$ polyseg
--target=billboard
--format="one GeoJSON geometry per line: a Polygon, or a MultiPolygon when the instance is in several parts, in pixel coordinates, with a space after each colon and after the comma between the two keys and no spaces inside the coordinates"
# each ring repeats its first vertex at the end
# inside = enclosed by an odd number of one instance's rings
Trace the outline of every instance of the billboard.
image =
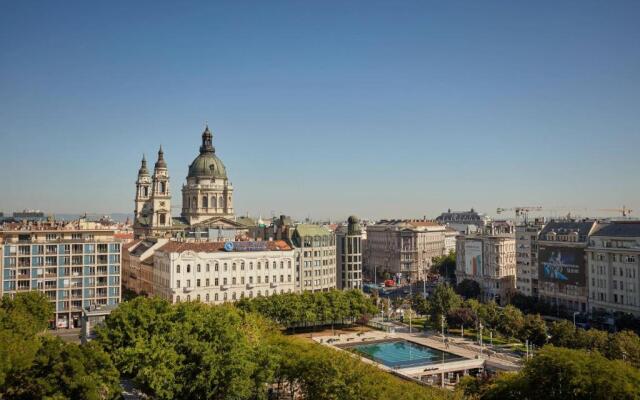
{"type": "Polygon", "coordinates": [[[482,275],[483,270],[482,259],[482,242],[475,240],[466,240],[465,243],[465,247],[464,251],[465,257],[465,273],[468,275],[482,275]]]}
{"type": "Polygon", "coordinates": [[[585,286],[586,282],[585,252],[583,248],[577,248],[550,246],[539,246],[539,258],[538,262],[539,266],[539,280],[549,282],[572,285],[585,286]]]}

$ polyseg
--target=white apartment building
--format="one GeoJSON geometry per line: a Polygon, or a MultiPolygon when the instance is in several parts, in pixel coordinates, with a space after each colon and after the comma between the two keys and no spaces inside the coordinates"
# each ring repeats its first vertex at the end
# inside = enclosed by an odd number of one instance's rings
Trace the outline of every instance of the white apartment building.
{"type": "Polygon", "coordinates": [[[517,291],[524,295],[538,297],[538,263],[537,258],[538,252],[537,237],[544,225],[544,219],[537,219],[532,222],[525,225],[516,226],[516,281],[517,291]]]}
{"type": "Polygon", "coordinates": [[[155,251],[153,274],[154,294],[173,302],[198,300],[207,303],[222,303],[226,301],[235,301],[245,297],[269,296],[278,293],[290,293],[295,291],[295,258],[293,248],[284,241],[272,241],[230,242],[188,242],[170,241],[155,251]]]}
{"type": "Polygon", "coordinates": [[[329,230],[321,226],[312,224],[297,224],[291,234],[291,242],[295,248],[296,270],[297,271],[296,282],[298,291],[327,291],[331,289],[335,289],[337,285],[336,262],[336,241],[335,234],[329,230]]]}
{"type": "Polygon", "coordinates": [[[640,317],[640,221],[616,221],[602,227],[590,236],[589,244],[586,250],[588,268],[587,269],[589,288],[589,311],[598,311],[631,313],[640,317]]]}
{"type": "Polygon", "coordinates": [[[458,236],[456,247],[456,282],[459,283],[465,279],[469,279],[475,281],[479,284],[483,301],[495,300],[498,304],[504,304],[509,297],[515,292],[516,262],[516,251],[514,229],[512,224],[504,222],[492,222],[484,227],[482,231],[472,234],[458,236]]]}

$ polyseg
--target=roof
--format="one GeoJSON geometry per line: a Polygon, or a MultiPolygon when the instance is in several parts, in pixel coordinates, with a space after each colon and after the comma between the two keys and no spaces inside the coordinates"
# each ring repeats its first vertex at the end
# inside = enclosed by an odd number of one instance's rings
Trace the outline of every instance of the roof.
{"type": "Polygon", "coordinates": [[[332,234],[328,229],[318,225],[310,224],[298,224],[295,228],[295,230],[299,236],[303,237],[308,236],[324,236],[332,234]]]}
{"type": "Polygon", "coordinates": [[[581,241],[586,241],[586,239],[596,223],[596,220],[570,221],[561,221],[553,220],[548,223],[545,226],[542,230],[539,235],[540,240],[546,240],[546,235],[552,231],[558,234],[568,234],[573,232],[577,232],[581,241]]]}
{"type": "Polygon", "coordinates": [[[596,231],[592,236],[598,236],[602,237],[606,236],[611,237],[640,237],[640,221],[616,221],[612,223],[604,226],[596,231]]]}
{"type": "Polygon", "coordinates": [[[227,174],[225,166],[219,158],[213,153],[205,152],[196,157],[189,167],[188,177],[205,177],[223,179],[227,179],[227,174]]]}
{"type": "Polygon", "coordinates": [[[145,252],[151,248],[155,243],[148,241],[142,241],[139,246],[136,246],[131,252],[130,250],[130,254],[134,256],[139,257],[145,252]]]}
{"type": "MultiPolygon", "coordinates": [[[[168,253],[181,253],[187,251],[211,253],[212,252],[226,252],[224,248],[225,242],[186,242],[170,241],[157,250],[168,253]]],[[[293,249],[284,240],[278,240],[276,241],[237,242],[233,242],[236,243],[258,244],[266,246],[266,251],[288,251],[293,249]]],[[[230,252],[241,252],[235,249],[230,252]]]]}

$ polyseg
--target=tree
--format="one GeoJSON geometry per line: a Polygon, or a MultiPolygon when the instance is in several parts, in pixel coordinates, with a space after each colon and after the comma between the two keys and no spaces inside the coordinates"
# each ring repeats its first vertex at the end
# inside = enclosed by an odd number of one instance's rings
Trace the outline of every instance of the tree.
{"type": "Polygon", "coordinates": [[[528,340],[530,344],[531,342],[537,346],[543,346],[547,341],[547,328],[546,324],[539,314],[529,314],[524,317],[523,326],[519,334],[520,340],[524,342],[528,340]]]}
{"type": "Polygon", "coordinates": [[[524,326],[524,318],[522,312],[518,309],[510,305],[508,305],[502,309],[498,322],[497,328],[501,333],[510,338],[516,337],[522,330],[524,326]]]}
{"type": "Polygon", "coordinates": [[[499,310],[495,301],[492,300],[488,302],[480,305],[477,312],[479,320],[484,325],[491,328],[496,328],[498,324],[499,318],[499,310]]]}
{"type": "Polygon", "coordinates": [[[436,288],[430,298],[429,305],[430,303],[429,312],[434,323],[439,323],[440,316],[446,316],[450,310],[461,306],[462,300],[460,296],[455,292],[451,286],[444,284],[440,284],[436,288]]]}
{"type": "Polygon", "coordinates": [[[439,275],[443,277],[448,282],[455,282],[456,256],[456,252],[451,252],[447,255],[433,258],[433,263],[431,268],[431,272],[439,275]]]}
{"type": "Polygon", "coordinates": [[[464,279],[457,285],[455,289],[457,293],[466,299],[479,299],[481,291],[480,285],[476,281],[468,279],[464,279]]]}
{"type": "Polygon", "coordinates": [[[622,399],[637,399],[640,395],[640,371],[623,362],[608,360],[598,353],[587,353],[583,351],[559,348],[552,346],[545,346],[535,357],[526,363],[525,368],[517,373],[505,373],[489,384],[488,388],[476,391],[483,394],[479,397],[484,400],[505,399],[512,399],[531,400],[544,398],[550,400],[566,400],[591,399],[595,400],[622,399]]]}
{"type": "Polygon", "coordinates": [[[451,325],[457,327],[461,326],[470,327],[474,326],[477,322],[476,315],[472,309],[464,307],[458,307],[449,311],[447,315],[447,322],[451,325]]]}
{"type": "Polygon", "coordinates": [[[637,368],[640,368],[640,337],[632,331],[627,330],[614,334],[609,343],[609,348],[606,354],[608,358],[615,359],[625,360],[629,362],[637,368]]]}

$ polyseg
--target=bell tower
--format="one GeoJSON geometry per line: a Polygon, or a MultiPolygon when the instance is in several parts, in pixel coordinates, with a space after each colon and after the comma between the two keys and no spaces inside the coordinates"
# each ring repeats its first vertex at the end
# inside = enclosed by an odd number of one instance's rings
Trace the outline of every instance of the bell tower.
{"type": "Polygon", "coordinates": [[[172,226],[171,209],[171,198],[169,186],[169,178],[167,166],[162,148],[160,145],[152,179],[151,202],[152,206],[151,225],[154,236],[164,236],[158,229],[161,231],[165,228],[169,228],[172,226]]]}
{"type": "Polygon", "coordinates": [[[147,164],[145,156],[143,155],[141,166],[138,172],[138,176],[136,182],[136,194],[135,201],[134,220],[138,220],[142,215],[145,208],[149,201],[151,192],[151,179],[147,168],[147,164]]]}

